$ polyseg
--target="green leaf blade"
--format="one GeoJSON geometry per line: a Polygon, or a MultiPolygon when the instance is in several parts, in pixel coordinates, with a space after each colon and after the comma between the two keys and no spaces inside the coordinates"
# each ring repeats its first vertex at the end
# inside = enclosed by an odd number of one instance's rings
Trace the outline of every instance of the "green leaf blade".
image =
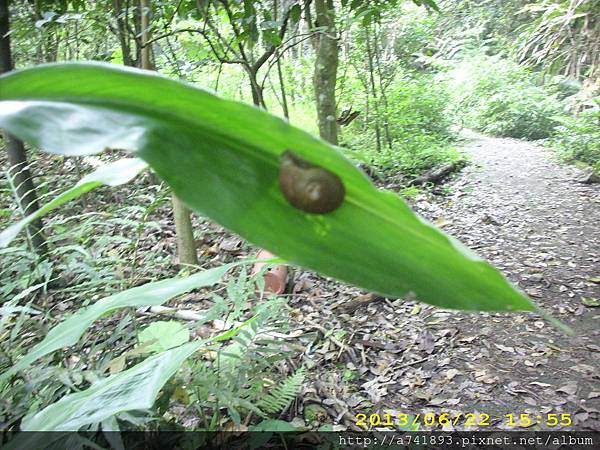
{"type": "Polygon", "coordinates": [[[205,341],[196,341],[164,352],[149,358],[130,369],[102,380],[96,383],[86,390],[65,396],[57,402],[34,414],[25,417],[21,425],[21,431],[76,431],[83,426],[92,423],[100,422],[121,412],[132,410],[147,409],[151,408],[160,389],[173,374],[178,370],[182,362],[202,346],[205,341]]]}
{"type": "Polygon", "coordinates": [[[74,154],[101,151],[105,146],[126,147],[148,163],[191,208],[209,217],[254,243],[289,261],[388,296],[401,297],[412,290],[419,300],[443,307],[470,310],[506,311],[513,310],[533,311],[534,307],[527,297],[517,290],[493,267],[416,215],[397,195],[378,191],[363,174],[331,146],[265,112],[241,103],[225,100],[191,86],[149,73],[94,64],[64,64],[43,66],[0,77],[0,126],[51,151],[74,154]],[[327,215],[307,214],[290,206],[278,188],[279,156],[287,149],[337,174],[346,186],[346,199],[340,208],[327,215]],[[46,135],[48,127],[60,130],[60,139],[46,135]],[[4,105],[8,101],[19,104],[6,114],[4,105]]]}

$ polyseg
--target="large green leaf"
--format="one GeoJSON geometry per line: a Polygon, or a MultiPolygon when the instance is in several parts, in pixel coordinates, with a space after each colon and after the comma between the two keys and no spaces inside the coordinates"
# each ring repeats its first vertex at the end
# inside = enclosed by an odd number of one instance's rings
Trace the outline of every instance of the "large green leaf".
{"type": "Polygon", "coordinates": [[[101,151],[106,147],[130,149],[149,164],[189,206],[260,246],[292,262],[385,295],[399,297],[413,290],[420,300],[444,307],[472,310],[535,310],[535,306],[496,270],[462,245],[419,217],[395,194],[378,190],[367,177],[330,145],[261,110],[236,102],[222,99],[210,93],[152,73],[106,65],[78,63],[40,66],[0,77],[0,125],[19,137],[45,150],[68,155],[82,155],[101,151]],[[279,190],[279,158],[285,149],[291,149],[302,157],[339,175],[347,189],[342,207],[327,215],[307,214],[290,206],[279,190]]]}
{"type": "Polygon", "coordinates": [[[34,414],[25,417],[21,425],[21,431],[64,431],[71,430],[75,431],[87,424],[99,422],[118,413],[133,410],[150,409],[154,403],[158,391],[180,366],[183,361],[206,343],[205,341],[196,341],[175,348],[146,359],[132,368],[106,378],[94,384],[87,390],[67,395],[57,402],[34,414]]]}
{"type": "Polygon", "coordinates": [[[56,350],[76,344],[87,328],[101,316],[117,309],[125,307],[153,306],[159,305],[176,296],[195,288],[213,285],[233,266],[249,262],[247,261],[228,264],[208,270],[183,278],[174,278],[146,284],[103,298],[91,306],[80,310],[53,328],[43,340],[35,346],[13,366],[0,376],[0,386],[9,376],[26,367],[38,359],[56,350]]]}
{"type": "Polygon", "coordinates": [[[104,165],[82,178],[76,185],[59,195],[35,212],[15,223],[0,233],[0,248],[5,247],[11,242],[22,229],[34,220],[44,215],[67,202],[76,198],[93,189],[102,185],[115,186],[126,183],[132,179],[141,171],[148,166],[145,162],[136,158],[126,158],[110,163],[104,165]]]}

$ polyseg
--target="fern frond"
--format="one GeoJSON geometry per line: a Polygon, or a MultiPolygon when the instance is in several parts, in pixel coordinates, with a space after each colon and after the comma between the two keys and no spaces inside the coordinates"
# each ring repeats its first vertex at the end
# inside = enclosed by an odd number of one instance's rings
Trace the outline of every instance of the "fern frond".
{"type": "Polygon", "coordinates": [[[259,402],[259,408],[267,414],[274,414],[282,411],[293,401],[300,392],[305,378],[305,370],[303,367],[299,369],[292,375],[286,378],[282,383],[277,386],[259,402]]]}
{"type": "Polygon", "coordinates": [[[219,352],[220,360],[220,370],[225,373],[232,373],[238,370],[240,365],[245,363],[249,353],[254,345],[257,338],[260,334],[265,332],[264,325],[264,319],[260,317],[258,319],[244,327],[233,339],[233,342],[224,348],[219,352]]]}

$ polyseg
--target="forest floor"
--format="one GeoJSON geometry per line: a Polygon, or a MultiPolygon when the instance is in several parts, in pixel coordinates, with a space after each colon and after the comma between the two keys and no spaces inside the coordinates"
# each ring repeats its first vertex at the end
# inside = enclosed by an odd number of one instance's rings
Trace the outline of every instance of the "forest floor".
{"type": "MultiPolygon", "coordinates": [[[[443,430],[513,429],[504,414],[530,414],[533,429],[551,429],[547,424],[536,424],[538,415],[543,423],[548,414],[568,414],[573,423],[565,428],[577,430],[600,429],[600,309],[597,302],[600,297],[600,185],[585,185],[573,181],[579,170],[557,161],[552,153],[531,143],[468,133],[463,150],[472,163],[445,184],[409,200],[416,211],[485,257],[543,308],[575,330],[578,336],[567,336],[533,313],[496,314],[458,312],[404,299],[380,298],[309,271],[294,269],[293,291],[289,296],[290,331],[278,336],[293,355],[282,371],[288,374],[301,364],[308,369],[308,378],[298,402],[282,416],[300,425],[340,424],[343,428],[356,426],[356,415],[379,413],[420,415],[416,422],[423,423],[425,413],[444,414],[460,418],[443,430]]],[[[156,225],[145,229],[140,243],[138,267],[147,267],[135,284],[176,274],[174,231],[168,201],[150,216],[156,225]]],[[[208,268],[252,254],[257,250],[212,222],[196,216],[194,220],[200,258],[208,268]]],[[[95,203],[72,203],[70,212],[103,211],[123,203],[119,218],[144,201],[151,202],[152,186],[146,176],[119,189],[101,189],[91,198],[95,203]]],[[[98,255],[106,250],[100,235],[108,231],[120,239],[128,233],[133,242],[139,221],[131,220],[131,229],[106,223],[108,228],[89,231],[98,242],[98,255]]],[[[61,158],[41,158],[39,162],[53,166],[36,168],[35,173],[66,173],[53,181],[64,188],[66,175],[77,178],[61,158]]],[[[210,308],[211,297],[202,291],[188,294],[169,306],[197,309],[210,308]]],[[[59,289],[50,291],[48,302],[68,312],[81,303],[59,289]]],[[[106,270],[129,277],[125,269],[133,264],[116,263],[108,256],[106,270]]],[[[178,417],[183,426],[198,426],[198,416],[189,410],[178,417]]],[[[381,186],[398,191],[398,174],[388,176],[381,186]]],[[[114,326],[104,323],[101,328],[110,332],[114,326]]],[[[116,326],[118,315],[109,319],[116,326]]]]}
{"type": "MultiPolygon", "coordinates": [[[[578,171],[557,161],[548,150],[527,142],[489,137],[468,132],[464,149],[472,163],[445,186],[446,196],[425,194],[411,202],[418,212],[474,249],[498,268],[539,305],[577,332],[575,338],[565,335],[533,313],[499,314],[457,312],[403,300],[376,299],[350,313],[341,312],[350,292],[336,284],[327,289],[313,289],[308,298],[291,300],[292,305],[297,302],[301,312],[297,314],[299,328],[310,326],[329,331],[311,356],[304,354],[304,359],[319,369],[312,371],[314,383],[303,400],[310,403],[311,390],[331,419],[347,425],[355,423],[355,415],[379,413],[422,415],[416,420],[422,424],[426,412],[460,417],[454,424],[444,426],[444,430],[493,429],[515,429],[505,415],[529,414],[532,424],[527,429],[600,429],[600,309],[596,307],[600,294],[600,186],[580,184],[574,181],[578,171]],[[547,414],[556,414],[566,427],[552,427],[546,424],[547,414]]],[[[300,277],[315,277],[305,273],[300,277]]]]}

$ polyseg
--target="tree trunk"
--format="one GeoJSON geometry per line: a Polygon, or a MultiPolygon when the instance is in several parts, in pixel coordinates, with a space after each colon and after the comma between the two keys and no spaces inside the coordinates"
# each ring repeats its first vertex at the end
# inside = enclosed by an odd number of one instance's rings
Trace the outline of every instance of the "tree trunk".
{"type": "MultiPolygon", "coordinates": [[[[281,65],[281,61],[283,54],[280,55],[278,51],[276,51],[275,54],[279,82],[281,95],[282,99],[282,107],[285,118],[289,120],[289,110],[288,106],[284,80],[281,65]]],[[[277,21],[278,15],[278,4],[277,0],[274,0],[274,20],[277,21]]],[[[284,5],[282,3],[282,11],[284,5]]]]}
{"type": "Polygon", "coordinates": [[[389,150],[393,150],[393,145],[389,123],[389,105],[386,92],[386,85],[384,85],[383,78],[381,60],[380,55],[381,51],[379,43],[379,31],[375,26],[374,33],[374,47],[373,47],[377,68],[381,97],[383,104],[383,110],[384,108],[383,117],[384,120],[383,125],[389,150]]]}
{"type": "Polygon", "coordinates": [[[180,264],[198,265],[198,258],[193,233],[193,229],[191,221],[191,215],[190,211],[178,197],[174,193],[172,196],[172,204],[174,219],[176,228],[177,246],[178,256],[180,264]]]}
{"type": "MultiPolygon", "coordinates": [[[[29,170],[25,149],[23,143],[14,137],[6,133],[4,138],[7,151],[10,169],[9,168],[10,175],[14,177],[14,183],[16,187],[16,191],[22,211],[26,215],[31,214],[39,209],[36,193],[31,174],[29,170]]],[[[5,73],[11,71],[13,67],[10,44],[9,23],[9,15],[8,0],[0,0],[0,73],[5,73]]],[[[44,236],[42,232],[43,226],[41,219],[35,219],[27,228],[33,249],[41,256],[47,255],[47,247],[44,236]]]]}
{"type": "Polygon", "coordinates": [[[380,117],[379,107],[374,76],[373,53],[371,46],[369,28],[370,24],[365,27],[366,39],[366,46],[367,50],[369,71],[370,85],[373,98],[374,102],[375,114],[375,121],[376,143],[376,148],[378,152],[381,150],[381,135],[379,123],[380,117]]]}
{"type": "Polygon", "coordinates": [[[250,83],[252,97],[254,105],[262,108],[266,110],[266,106],[263,95],[263,91],[257,79],[257,73],[253,69],[253,68],[245,64],[244,68],[248,76],[250,83]]]}
{"type": "Polygon", "coordinates": [[[335,145],[338,145],[338,134],[335,94],[338,61],[339,57],[337,41],[335,34],[335,13],[333,0],[316,0],[315,5],[318,27],[325,27],[325,32],[321,32],[317,52],[313,82],[316,101],[319,130],[321,138],[335,145]]]}
{"type": "MultiPolygon", "coordinates": [[[[312,22],[311,5],[312,0],[304,0],[304,6],[303,4],[304,13],[304,17],[306,22],[307,28],[307,32],[310,32],[316,25],[312,22]]],[[[319,43],[319,34],[313,33],[310,38],[311,44],[316,53],[318,49],[319,43]]],[[[300,57],[304,56],[301,53],[300,57]]],[[[303,46],[305,45],[301,45],[301,50],[303,46]]]]}
{"type": "MultiPolygon", "coordinates": [[[[190,211],[174,193],[172,196],[172,204],[174,219],[176,230],[178,259],[181,264],[198,265],[198,261],[191,220],[190,211]]],[[[150,17],[151,11],[150,0],[140,0],[141,14],[142,44],[140,57],[143,69],[150,70],[156,70],[152,58],[152,48],[151,44],[146,45],[151,40],[150,25],[150,17]]]]}
{"type": "MultiPolygon", "coordinates": [[[[141,38],[142,34],[142,27],[141,22],[143,6],[146,3],[139,0],[135,0],[135,4],[137,7],[133,15],[133,40],[135,44],[135,61],[134,66],[141,67],[141,58],[142,46],[144,42],[141,38]]],[[[126,0],[127,7],[125,8],[129,9],[129,0],[126,0]]]]}
{"type": "Polygon", "coordinates": [[[152,44],[145,44],[151,39],[150,24],[150,17],[151,13],[150,4],[150,0],[140,0],[141,14],[142,41],[141,56],[141,68],[148,70],[156,70],[153,62],[152,53],[152,44]]]}
{"type": "Polygon", "coordinates": [[[123,64],[131,67],[135,66],[133,59],[132,61],[131,52],[128,32],[127,25],[127,16],[130,11],[125,11],[125,16],[121,17],[123,10],[121,0],[114,0],[113,5],[116,17],[117,25],[117,32],[120,45],[122,53],[123,60],[123,64]]]}
{"type": "MultiPolygon", "coordinates": [[[[14,177],[14,184],[16,187],[16,191],[24,217],[32,214],[38,210],[39,206],[35,189],[29,169],[23,142],[19,140],[7,133],[3,133],[10,167],[9,171],[10,175],[14,177]]],[[[43,257],[47,255],[48,251],[43,232],[43,222],[38,218],[28,225],[27,229],[34,251],[43,257]]]]}
{"type": "MultiPolygon", "coordinates": [[[[282,72],[281,63],[281,58],[278,58],[277,63],[277,68],[279,81],[282,100],[282,105],[284,117],[289,120],[289,109],[287,99],[287,95],[286,93],[284,80],[282,72]]],[[[277,52],[275,57],[278,57],[277,52]]]]}
{"type": "MultiPolygon", "coordinates": [[[[37,39],[37,63],[49,63],[56,62],[60,41],[59,33],[53,33],[56,24],[49,23],[39,30],[39,39],[37,39]]],[[[39,0],[34,2],[34,13],[36,20],[40,20],[44,19],[43,14],[45,10],[39,0]]]]}

